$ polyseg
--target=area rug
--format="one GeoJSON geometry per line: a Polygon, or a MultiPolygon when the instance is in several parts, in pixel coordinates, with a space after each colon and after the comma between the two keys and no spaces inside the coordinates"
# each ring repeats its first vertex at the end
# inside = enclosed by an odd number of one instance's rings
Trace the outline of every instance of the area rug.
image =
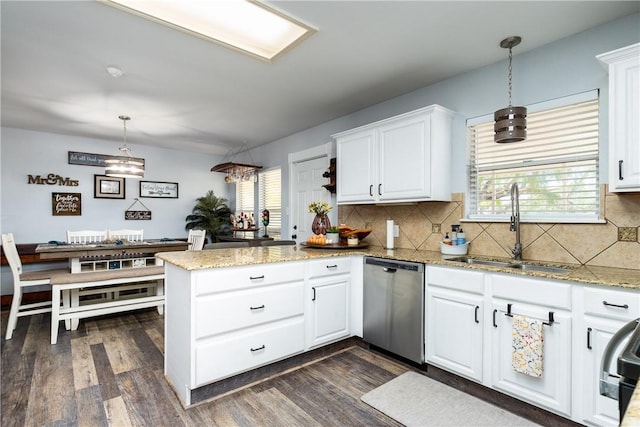
{"type": "Polygon", "coordinates": [[[539,425],[525,419],[479,399],[434,380],[420,373],[409,371],[384,384],[362,396],[361,400],[384,414],[409,427],[440,426],[534,426],[539,425]]]}

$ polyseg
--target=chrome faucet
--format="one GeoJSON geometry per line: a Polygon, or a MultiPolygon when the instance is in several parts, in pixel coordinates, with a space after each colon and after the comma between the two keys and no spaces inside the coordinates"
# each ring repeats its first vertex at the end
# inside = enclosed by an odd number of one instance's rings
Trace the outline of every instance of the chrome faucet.
{"type": "Polygon", "coordinates": [[[510,222],[510,231],[516,231],[516,240],[514,249],[511,250],[515,260],[522,260],[522,245],[520,239],[520,221],[519,198],[519,189],[517,183],[513,183],[511,187],[510,193],[511,197],[511,206],[512,210],[510,222]]]}

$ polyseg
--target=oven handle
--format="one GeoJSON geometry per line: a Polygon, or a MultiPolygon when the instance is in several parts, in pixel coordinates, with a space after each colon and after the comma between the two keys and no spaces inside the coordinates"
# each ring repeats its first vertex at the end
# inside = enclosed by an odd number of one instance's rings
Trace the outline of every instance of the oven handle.
{"type": "Polygon", "coordinates": [[[612,377],[608,371],[610,365],[616,349],[622,341],[628,337],[638,325],[640,319],[634,319],[626,324],[612,336],[604,351],[601,363],[599,387],[600,395],[606,396],[618,401],[619,378],[615,377],[615,382],[611,382],[609,381],[612,377]]]}

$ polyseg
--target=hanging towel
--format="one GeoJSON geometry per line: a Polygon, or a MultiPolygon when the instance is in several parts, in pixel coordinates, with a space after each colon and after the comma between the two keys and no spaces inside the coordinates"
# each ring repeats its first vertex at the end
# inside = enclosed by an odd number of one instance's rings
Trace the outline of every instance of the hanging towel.
{"type": "Polygon", "coordinates": [[[528,317],[519,315],[513,315],[512,338],[512,366],[515,371],[534,377],[541,378],[543,369],[543,321],[538,319],[528,317]]]}

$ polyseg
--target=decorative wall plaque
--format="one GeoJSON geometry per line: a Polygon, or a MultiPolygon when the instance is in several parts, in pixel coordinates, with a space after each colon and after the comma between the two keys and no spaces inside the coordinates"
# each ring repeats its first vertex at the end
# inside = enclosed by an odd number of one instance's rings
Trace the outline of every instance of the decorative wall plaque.
{"type": "Polygon", "coordinates": [[[152,220],[152,214],[150,210],[137,198],[135,198],[133,203],[125,211],[125,220],[152,220]],[[138,202],[146,210],[131,210],[132,207],[137,204],[138,202]]]}
{"type": "Polygon", "coordinates": [[[52,216],[81,216],[81,193],[52,193],[52,216]]]}

